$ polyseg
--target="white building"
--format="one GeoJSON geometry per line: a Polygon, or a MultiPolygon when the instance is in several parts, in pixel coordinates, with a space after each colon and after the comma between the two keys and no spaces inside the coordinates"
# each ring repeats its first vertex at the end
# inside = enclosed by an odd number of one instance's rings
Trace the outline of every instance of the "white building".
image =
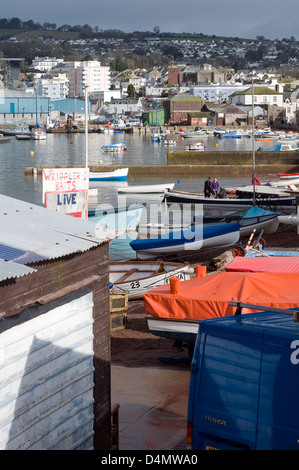
{"type": "MultiPolygon", "coordinates": [[[[195,86],[190,87],[190,94],[196,97],[199,97],[204,100],[208,102],[214,102],[221,103],[225,101],[231,102],[230,99],[231,95],[237,95],[238,93],[242,94],[244,92],[249,88],[248,84],[244,85],[235,83],[237,84],[211,84],[195,86]]],[[[272,84],[266,87],[275,92],[275,84],[272,84]]],[[[241,98],[237,103],[233,102],[231,103],[240,105],[243,104],[249,104],[247,103],[243,103],[241,98]]],[[[255,91],[258,87],[265,88],[265,85],[254,85],[255,91]]]]}
{"type": "Polygon", "coordinates": [[[101,66],[100,61],[84,61],[80,62],[76,61],[68,63],[67,74],[69,81],[69,97],[73,98],[78,97],[84,97],[86,87],[88,87],[88,93],[94,93],[110,90],[110,68],[107,66],[101,66]]]}
{"type": "Polygon", "coordinates": [[[45,96],[51,98],[51,100],[60,99],[64,99],[68,96],[69,90],[69,81],[65,74],[60,74],[56,77],[52,77],[51,79],[43,79],[41,78],[36,81],[35,87],[39,96],[45,96]]]}
{"type": "MultiPolygon", "coordinates": [[[[254,97],[253,95],[254,104],[259,105],[276,105],[280,107],[283,106],[283,93],[277,91],[265,86],[254,86],[254,97]]],[[[229,103],[236,105],[252,105],[252,88],[247,86],[247,89],[242,91],[238,91],[232,94],[229,98],[229,103]]]]}
{"type": "Polygon", "coordinates": [[[63,59],[59,59],[47,57],[42,58],[38,57],[34,57],[36,58],[32,61],[32,66],[36,69],[40,70],[41,71],[48,71],[59,64],[64,62],[64,60],[63,59]]]}

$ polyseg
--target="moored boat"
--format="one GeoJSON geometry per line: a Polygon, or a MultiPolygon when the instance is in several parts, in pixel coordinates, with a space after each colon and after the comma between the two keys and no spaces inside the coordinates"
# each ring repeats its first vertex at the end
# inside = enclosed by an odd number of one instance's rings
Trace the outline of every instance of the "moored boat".
{"type": "Polygon", "coordinates": [[[186,151],[204,151],[205,146],[204,145],[202,142],[196,142],[198,143],[193,143],[185,146],[186,151]]]}
{"type": "Polygon", "coordinates": [[[31,138],[34,140],[46,140],[47,135],[45,130],[39,127],[32,129],[31,134],[31,138]]]}
{"type": "Polygon", "coordinates": [[[6,136],[15,136],[20,134],[25,135],[31,135],[31,131],[29,127],[30,126],[24,125],[26,126],[18,126],[8,129],[0,129],[0,133],[6,136]]]}
{"type": "Polygon", "coordinates": [[[101,147],[103,151],[109,152],[126,151],[127,149],[127,144],[124,142],[118,142],[118,143],[107,145],[101,147]]]}
{"type": "Polygon", "coordinates": [[[173,189],[175,183],[161,183],[163,184],[144,185],[128,186],[130,185],[117,188],[118,193],[135,193],[139,194],[143,193],[147,194],[154,193],[162,193],[167,189],[173,189]]]}
{"type": "Polygon", "coordinates": [[[126,181],[128,173],[129,168],[124,168],[122,169],[117,169],[113,171],[101,172],[89,172],[89,181],[126,181]]]}
{"type": "Polygon", "coordinates": [[[142,261],[130,261],[118,262],[111,262],[109,265],[109,280],[112,285],[128,293],[128,299],[130,300],[143,298],[144,294],[155,287],[169,283],[169,278],[174,276],[183,281],[191,279],[195,276],[195,269],[187,264],[166,262],[142,261]]]}

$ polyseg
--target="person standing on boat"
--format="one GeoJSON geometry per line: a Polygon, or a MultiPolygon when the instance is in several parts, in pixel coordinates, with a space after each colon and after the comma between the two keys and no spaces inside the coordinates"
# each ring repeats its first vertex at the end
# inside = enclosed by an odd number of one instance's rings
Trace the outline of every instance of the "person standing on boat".
{"type": "Polygon", "coordinates": [[[211,177],[207,177],[209,178],[205,181],[204,186],[204,196],[206,197],[210,197],[212,191],[211,184],[211,177]]]}
{"type": "Polygon", "coordinates": [[[219,190],[219,183],[216,177],[215,177],[213,182],[211,184],[212,194],[217,195],[219,190]]]}

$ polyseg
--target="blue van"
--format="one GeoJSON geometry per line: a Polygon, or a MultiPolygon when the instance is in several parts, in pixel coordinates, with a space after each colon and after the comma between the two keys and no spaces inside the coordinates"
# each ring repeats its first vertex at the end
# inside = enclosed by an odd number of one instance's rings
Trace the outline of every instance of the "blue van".
{"type": "Polygon", "coordinates": [[[263,312],[245,314],[206,320],[200,322],[192,361],[188,408],[188,419],[187,442],[191,444],[192,450],[292,450],[299,449],[299,312],[295,310],[266,309],[262,306],[263,312]]]}

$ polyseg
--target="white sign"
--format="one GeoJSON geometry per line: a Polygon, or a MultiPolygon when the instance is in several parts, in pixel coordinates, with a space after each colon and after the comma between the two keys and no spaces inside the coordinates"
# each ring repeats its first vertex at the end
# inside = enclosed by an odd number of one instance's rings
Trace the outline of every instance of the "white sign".
{"type": "Polygon", "coordinates": [[[46,207],[57,212],[61,212],[79,218],[88,219],[88,201],[89,179],[89,170],[85,168],[68,168],[64,169],[58,168],[43,168],[43,203],[46,202],[46,207]]]}
{"type": "Polygon", "coordinates": [[[46,206],[48,209],[63,213],[77,218],[81,218],[87,220],[88,216],[88,191],[71,191],[67,192],[46,192],[46,206]]]}
{"type": "Polygon", "coordinates": [[[85,168],[43,168],[43,202],[45,202],[45,194],[48,192],[65,192],[74,191],[89,190],[89,170],[85,168]]]}

